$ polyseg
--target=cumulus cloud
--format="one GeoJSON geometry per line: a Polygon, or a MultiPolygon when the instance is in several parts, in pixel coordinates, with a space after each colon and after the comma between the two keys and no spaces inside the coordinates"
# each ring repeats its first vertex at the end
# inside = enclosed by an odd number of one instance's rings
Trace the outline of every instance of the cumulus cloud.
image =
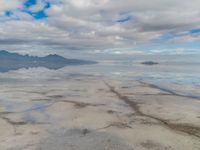
{"type": "Polygon", "coordinates": [[[0,0],[0,13],[1,17],[0,28],[0,48],[19,49],[21,49],[29,47],[30,49],[36,46],[48,52],[48,49],[63,50],[84,50],[89,52],[94,51],[95,54],[96,50],[105,52],[106,49],[114,49],[116,48],[122,51],[126,48],[131,49],[137,49],[141,46],[151,44],[154,42],[158,42],[161,44],[169,44],[185,42],[194,42],[199,41],[199,32],[195,33],[190,33],[191,30],[196,29],[200,29],[200,0],[195,0],[191,1],[185,0],[130,0],[49,0],[37,0],[35,4],[31,5],[27,8],[23,4],[28,0],[14,0],[10,1],[6,0],[0,0]],[[12,15],[5,16],[5,11],[10,11],[12,15]],[[169,38],[162,38],[169,33],[173,35],[169,38]]]}

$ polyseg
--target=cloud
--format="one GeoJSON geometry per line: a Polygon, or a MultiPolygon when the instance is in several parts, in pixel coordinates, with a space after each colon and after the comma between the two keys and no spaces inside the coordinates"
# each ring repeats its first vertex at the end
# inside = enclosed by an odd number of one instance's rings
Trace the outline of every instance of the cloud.
{"type": "Polygon", "coordinates": [[[6,11],[18,8],[21,6],[20,0],[15,0],[9,1],[5,0],[1,0],[0,3],[0,14],[1,18],[5,13],[5,11],[6,11]]]}
{"type": "MultiPolygon", "coordinates": [[[[194,42],[199,41],[199,32],[193,33],[190,31],[198,31],[200,28],[200,0],[195,0],[191,2],[187,0],[130,0],[62,0],[14,0],[10,1],[2,0],[0,2],[0,38],[0,48],[7,48],[12,49],[11,45],[15,45],[14,51],[17,46],[19,50],[29,46],[30,49],[36,46],[40,47],[48,52],[48,49],[65,50],[83,50],[89,52],[99,50],[103,51],[116,48],[122,51],[127,48],[138,49],[152,43],[166,44],[174,44],[186,42],[194,42]],[[8,10],[11,14],[4,15],[8,10]],[[172,35],[167,37],[168,33],[172,35]]],[[[39,53],[42,50],[38,50],[33,50],[39,53]]]]}

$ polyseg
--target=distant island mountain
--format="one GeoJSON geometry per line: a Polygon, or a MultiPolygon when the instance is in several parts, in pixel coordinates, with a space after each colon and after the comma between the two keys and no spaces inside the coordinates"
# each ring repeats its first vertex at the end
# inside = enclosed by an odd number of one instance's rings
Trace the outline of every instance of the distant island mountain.
{"type": "Polygon", "coordinates": [[[17,70],[21,68],[25,68],[40,67],[44,67],[50,69],[54,69],[54,70],[62,68],[69,65],[77,65],[94,64],[98,62],[93,61],[82,60],[76,59],[68,59],[61,56],[55,54],[51,54],[44,57],[33,56],[27,55],[21,55],[17,53],[11,53],[7,51],[3,50],[1,51],[0,52],[0,72],[7,72],[11,70],[17,70]]]}
{"type": "Polygon", "coordinates": [[[153,65],[158,65],[159,63],[158,62],[150,61],[144,61],[146,62],[141,62],[141,64],[146,65],[152,66],[153,65]]]}

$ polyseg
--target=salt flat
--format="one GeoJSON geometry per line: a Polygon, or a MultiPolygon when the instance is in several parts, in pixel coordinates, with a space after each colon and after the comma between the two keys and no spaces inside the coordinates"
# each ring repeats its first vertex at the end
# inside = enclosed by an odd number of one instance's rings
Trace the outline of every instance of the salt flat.
{"type": "Polygon", "coordinates": [[[5,83],[0,90],[1,99],[0,108],[0,149],[5,150],[75,150],[91,150],[95,149],[100,150],[152,150],[200,150],[200,99],[175,93],[171,93],[150,84],[135,80],[123,80],[116,78],[111,78],[102,76],[88,75],[77,75],[72,78],[68,78],[60,80],[51,80],[43,82],[37,82],[33,84],[19,83],[14,85],[5,83]]]}

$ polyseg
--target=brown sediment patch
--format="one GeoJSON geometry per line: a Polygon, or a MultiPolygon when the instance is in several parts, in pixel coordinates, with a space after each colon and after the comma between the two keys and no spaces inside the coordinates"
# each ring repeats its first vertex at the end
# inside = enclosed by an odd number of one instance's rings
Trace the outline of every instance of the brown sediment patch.
{"type": "MultiPolygon", "coordinates": [[[[13,131],[15,135],[22,135],[22,133],[17,132],[17,127],[22,126],[24,126],[30,124],[38,124],[36,125],[43,124],[48,124],[50,123],[42,122],[37,122],[23,121],[13,121],[13,120],[9,118],[4,116],[0,116],[0,118],[4,120],[10,125],[13,127],[13,131]]],[[[33,133],[34,134],[32,131],[31,134],[33,133]]]]}
{"type": "Polygon", "coordinates": [[[64,96],[62,95],[53,95],[51,96],[47,96],[50,98],[57,99],[64,98],[64,96]]]}
{"type": "Polygon", "coordinates": [[[77,102],[72,103],[74,104],[76,108],[83,108],[89,106],[89,104],[77,102]]]}
{"type": "Polygon", "coordinates": [[[35,102],[40,101],[52,101],[52,99],[49,99],[45,98],[43,99],[33,99],[30,101],[37,101],[35,102]]]}
{"type": "Polygon", "coordinates": [[[25,91],[23,92],[29,93],[42,95],[45,95],[49,92],[45,92],[33,91],[25,91]]]}
{"type": "Polygon", "coordinates": [[[5,115],[14,113],[16,112],[10,112],[4,111],[6,112],[0,112],[0,116],[3,115],[5,115]]]}
{"type": "Polygon", "coordinates": [[[135,115],[135,113],[130,113],[126,114],[127,117],[131,117],[135,115]]]}
{"type": "Polygon", "coordinates": [[[36,131],[34,131],[36,132],[32,131],[31,134],[32,135],[37,135],[41,133],[36,131]]]}
{"type": "Polygon", "coordinates": [[[87,92],[87,90],[85,89],[74,89],[71,91],[76,92],[87,92]]]}
{"type": "Polygon", "coordinates": [[[47,95],[49,93],[54,92],[59,90],[53,89],[46,91],[31,91],[21,90],[22,92],[27,93],[37,94],[42,95],[47,95]]]}
{"type": "Polygon", "coordinates": [[[149,150],[170,150],[173,148],[170,146],[163,146],[160,144],[150,140],[148,140],[139,144],[141,145],[141,146],[149,150]]]}
{"type": "Polygon", "coordinates": [[[108,114],[112,114],[116,113],[116,111],[110,110],[107,111],[108,114]]]}
{"type": "Polygon", "coordinates": [[[85,137],[85,135],[90,133],[91,131],[88,129],[86,128],[82,130],[83,137],[84,135],[85,137]]]}
{"type": "Polygon", "coordinates": [[[129,123],[117,122],[113,122],[108,125],[102,128],[96,129],[99,130],[106,129],[111,127],[115,127],[123,129],[128,128],[133,128],[129,125],[127,124],[129,123]]]}
{"type": "Polygon", "coordinates": [[[24,149],[27,149],[34,146],[36,144],[29,144],[25,145],[24,149]]]}
{"type": "Polygon", "coordinates": [[[130,99],[126,96],[124,96],[116,90],[115,89],[115,88],[106,82],[104,80],[105,85],[111,90],[109,91],[113,93],[121,100],[122,100],[132,108],[135,113],[135,115],[141,116],[153,119],[159,122],[160,124],[161,125],[175,131],[181,132],[195,137],[200,138],[200,127],[198,127],[188,124],[178,124],[172,123],[168,120],[165,120],[152,115],[143,113],[138,105],[138,103],[130,99]]]}
{"type": "Polygon", "coordinates": [[[101,88],[97,90],[101,92],[104,91],[106,90],[101,88]]]}
{"type": "Polygon", "coordinates": [[[133,128],[129,125],[127,124],[129,123],[118,122],[114,122],[109,125],[112,126],[119,128],[123,128],[121,129],[126,128],[133,128]]]}
{"type": "Polygon", "coordinates": [[[120,87],[123,89],[127,89],[131,87],[125,86],[120,87]]]}
{"type": "Polygon", "coordinates": [[[27,123],[28,122],[22,121],[13,121],[9,118],[5,117],[1,117],[1,118],[11,125],[15,126],[18,125],[26,125],[27,123]]]}
{"type": "Polygon", "coordinates": [[[131,120],[129,123],[131,124],[137,122],[138,123],[139,121],[140,124],[149,125],[159,125],[160,123],[154,120],[153,120],[150,118],[142,117],[142,116],[138,118],[134,118],[134,120],[131,120]]]}
{"type": "Polygon", "coordinates": [[[48,124],[50,123],[44,122],[38,122],[24,121],[14,121],[11,119],[7,117],[1,117],[1,119],[5,120],[5,121],[14,126],[17,126],[31,124],[48,124]]]}
{"type": "Polygon", "coordinates": [[[103,106],[106,104],[95,104],[82,102],[76,101],[66,100],[62,100],[64,101],[57,101],[59,102],[70,103],[74,104],[75,107],[79,108],[83,108],[89,106],[97,107],[98,106],[103,106]]]}
{"type": "Polygon", "coordinates": [[[15,135],[20,135],[22,134],[17,132],[17,127],[16,129],[17,126],[26,125],[27,123],[28,122],[20,121],[14,121],[9,118],[1,116],[0,118],[4,120],[13,127],[13,131],[15,135]]]}
{"type": "Polygon", "coordinates": [[[37,108],[31,109],[31,111],[34,110],[36,110],[50,107],[55,104],[58,103],[62,102],[63,103],[68,103],[75,104],[73,105],[77,108],[84,108],[88,106],[96,107],[100,106],[104,106],[106,104],[95,104],[82,102],[70,100],[60,100],[46,99],[34,99],[31,101],[43,101],[52,102],[51,104],[42,106],[41,108],[41,106],[37,108]]]}

